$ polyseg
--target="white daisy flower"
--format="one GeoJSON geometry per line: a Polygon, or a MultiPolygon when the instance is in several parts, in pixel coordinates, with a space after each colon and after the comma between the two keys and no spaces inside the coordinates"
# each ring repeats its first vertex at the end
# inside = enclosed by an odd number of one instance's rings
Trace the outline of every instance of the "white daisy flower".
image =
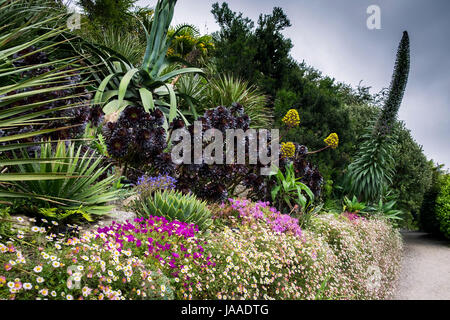
{"type": "Polygon", "coordinates": [[[34,272],[39,273],[41,272],[43,268],[41,267],[43,266],[35,266],[33,269],[34,272]]]}

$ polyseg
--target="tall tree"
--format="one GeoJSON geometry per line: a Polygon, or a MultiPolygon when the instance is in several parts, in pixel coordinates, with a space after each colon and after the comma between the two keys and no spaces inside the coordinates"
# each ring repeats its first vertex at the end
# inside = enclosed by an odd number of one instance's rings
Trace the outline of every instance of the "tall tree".
{"type": "Polygon", "coordinates": [[[253,34],[254,22],[248,18],[244,18],[242,13],[237,14],[230,9],[227,3],[223,3],[220,7],[218,3],[214,3],[211,11],[220,27],[220,31],[213,33],[216,51],[215,61],[217,65],[217,70],[222,73],[229,73],[247,80],[251,81],[255,80],[255,73],[256,71],[255,64],[248,62],[253,62],[256,54],[256,49],[254,45],[255,39],[253,34]]]}
{"type": "Polygon", "coordinates": [[[130,17],[129,13],[131,9],[137,0],[78,0],[78,5],[80,5],[83,9],[86,14],[91,21],[99,24],[104,27],[110,26],[119,27],[123,27],[127,25],[130,17]]]}
{"type": "Polygon", "coordinates": [[[255,59],[258,66],[258,70],[261,74],[260,84],[261,88],[271,95],[275,95],[276,91],[282,88],[288,72],[290,63],[290,52],[292,44],[290,39],[286,39],[282,33],[283,30],[291,26],[291,24],[287,16],[280,7],[275,7],[270,15],[259,15],[258,25],[254,33],[257,40],[255,44],[256,46],[256,54],[255,59]]]}
{"type": "Polygon", "coordinates": [[[289,54],[292,47],[291,41],[283,36],[282,31],[291,25],[289,20],[281,8],[275,6],[271,14],[260,15],[255,29],[255,22],[239,13],[233,12],[226,3],[219,4],[215,3],[212,10],[214,16],[221,29],[213,35],[217,52],[215,59],[219,72],[230,73],[248,81],[252,84],[259,85],[264,92],[272,96],[282,87],[291,62],[289,54]]]}
{"type": "Polygon", "coordinates": [[[374,127],[369,129],[369,133],[365,134],[365,139],[362,143],[354,161],[349,165],[347,178],[348,184],[348,190],[353,194],[365,200],[376,200],[382,193],[385,188],[392,184],[393,180],[395,161],[392,155],[394,151],[395,144],[395,140],[393,136],[393,129],[403,97],[406,86],[409,73],[410,61],[409,38],[405,30],[398,49],[394,72],[387,99],[379,117],[374,127]]]}

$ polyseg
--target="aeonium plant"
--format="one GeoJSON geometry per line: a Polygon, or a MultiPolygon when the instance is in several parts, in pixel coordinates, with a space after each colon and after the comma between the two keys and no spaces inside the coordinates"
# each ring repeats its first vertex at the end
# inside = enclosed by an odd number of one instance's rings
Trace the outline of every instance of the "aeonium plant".
{"type": "MultiPolygon", "coordinates": [[[[307,147],[296,142],[289,141],[280,143],[280,164],[278,173],[274,177],[275,183],[272,188],[271,194],[272,200],[280,206],[279,210],[291,212],[295,210],[305,211],[306,207],[313,202],[315,197],[320,196],[321,187],[323,182],[323,178],[318,169],[307,160],[307,156],[321,152],[331,148],[332,149],[338,148],[339,140],[337,133],[332,133],[324,139],[326,145],[322,148],[314,151],[308,151],[307,147]]],[[[290,129],[300,126],[300,117],[297,109],[290,109],[283,118],[282,121],[285,126],[284,131],[280,135],[280,141],[288,133],[290,129]]]]}
{"type": "MultiPolygon", "coordinates": [[[[167,129],[163,127],[164,116],[159,109],[155,109],[148,113],[142,108],[131,106],[127,107],[121,114],[117,122],[107,124],[104,128],[104,134],[108,148],[108,153],[127,168],[139,169],[138,175],[125,174],[135,185],[139,178],[145,174],[149,176],[168,175],[177,180],[176,188],[186,193],[193,193],[200,198],[215,201],[222,201],[232,196],[244,196],[256,200],[272,201],[271,192],[273,188],[274,181],[261,173],[261,168],[265,167],[259,159],[256,164],[250,163],[250,144],[247,136],[245,151],[245,163],[228,163],[228,152],[223,152],[218,155],[224,161],[211,163],[203,152],[201,158],[189,163],[175,164],[172,158],[171,147],[177,145],[180,140],[172,139],[172,133],[177,129],[183,129],[188,134],[190,153],[191,157],[196,154],[195,147],[198,135],[202,138],[202,150],[209,146],[212,141],[204,138],[208,129],[214,129],[222,132],[222,136],[227,136],[227,130],[241,130],[245,133],[250,127],[251,119],[245,114],[244,109],[240,104],[234,103],[230,107],[220,106],[206,111],[202,117],[198,118],[202,125],[200,134],[195,132],[195,124],[186,124],[182,118],[176,118],[168,125],[167,129]]],[[[294,170],[294,177],[305,186],[304,190],[310,190],[314,196],[320,195],[320,190],[323,179],[319,171],[305,158],[309,154],[316,153],[329,148],[337,147],[338,139],[336,134],[332,134],[324,141],[328,144],[320,150],[309,153],[307,147],[294,142],[282,142],[279,157],[280,168],[285,175],[285,165],[292,163],[294,170]]],[[[288,130],[301,124],[297,110],[290,110],[283,120],[288,130]]],[[[271,151],[272,139],[269,131],[267,142],[267,151],[271,151]]],[[[223,144],[223,151],[227,150],[228,143],[226,140],[223,144]]],[[[186,151],[183,146],[183,158],[186,151]]]]}

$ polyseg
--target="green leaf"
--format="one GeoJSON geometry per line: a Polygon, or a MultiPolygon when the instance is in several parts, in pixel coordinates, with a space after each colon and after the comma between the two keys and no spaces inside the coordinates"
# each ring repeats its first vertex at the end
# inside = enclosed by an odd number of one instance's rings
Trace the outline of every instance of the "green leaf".
{"type": "Polygon", "coordinates": [[[34,181],[47,180],[59,180],[63,179],[76,178],[80,176],[67,175],[63,173],[53,173],[49,172],[47,173],[2,173],[0,176],[0,181],[31,181],[36,180],[34,181]]]}
{"type": "Polygon", "coordinates": [[[183,74],[192,73],[198,73],[202,74],[205,72],[201,69],[197,68],[183,68],[181,69],[172,71],[158,78],[159,81],[165,82],[169,80],[170,79],[183,74]]]}
{"type": "Polygon", "coordinates": [[[140,88],[139,91],[142,103],[145,111],[148,112],[155,109],[155,104],[153,99],[153,95],[150,91],[145,88],[140,88]]]}
{"type": "Polygon", "coordinates": [[[125,95],[127,92],[128,86],[131,80],[136,73],[139,72],[139,69],[135,68],[130,69],[132,70],[127,71],[127,72],[123,77],[120,82],[119,89],[118,100],[118,104],[121,105],[122,105],[125,95]]]}
{"type": "Polygon", "coordinates": [[[31,132],[20,134],[11,135],[11,136],[0,137],[0,143],[3,142],[13,141],[27,138],[35,136],[49,133],[67,129],[79,126],[80,125],[75,125],[71,126],[68,126],[60,128],[52,129],[46,129],[33,132],[31,132]]]}
{"type": "Polygon", "coordinates": [[[165,85],[165,86],[169,92],[170,100],[170,108],[168,122],[171,123],[175,118],[177,114],[177,103],[175,91],[171,85],[165,85]]]}
{"type": "Polygon", "coordinates": [[[271,193],[272,199],[272,201],[275,201],[277,197],[278,193],[280,189],[280,186],[276,186],[272,189],[271,193]]]}

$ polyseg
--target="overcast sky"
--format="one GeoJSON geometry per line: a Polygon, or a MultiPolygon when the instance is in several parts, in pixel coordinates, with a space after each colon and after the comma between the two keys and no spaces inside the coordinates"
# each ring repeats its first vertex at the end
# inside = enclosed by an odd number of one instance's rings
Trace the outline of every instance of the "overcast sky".
{"type": "MultiPolygon", "coordinates": [[[[290,54],[298,61],[302,60],[339,81],[345,82],[356,86],[363,79],[363,85],[372,87],[373,94],[390,83],[398,44],[405,29],[409,32],[411,43],[411,67],[410,76],[404,99],[398,117],[405,121],[417,142],[423,146],[426,155],[431,159],[450,167],[450,152],[449,148],[450,82],[450,1],[446,0],[283,0],[276,1],[259,0],[228,0],[229,6],[234,11],[240,12],[256,21],[260,13],[271,13],[273,6],[283,7],[293,25],[283,33],[292,40],[294,46],[290,54]],[[368,30],[366,23],[369,16],[366,12],[369,5],[378,5],[381,10],[381,30],[368,30]]],[[[203,33],[219,30],[210,11],[214,0],[178,0],[173,23],[191,23],[197,25],[203,33]]],[[[154,0],[139,0],[138,5],[154,5],[154,0]]]]}

